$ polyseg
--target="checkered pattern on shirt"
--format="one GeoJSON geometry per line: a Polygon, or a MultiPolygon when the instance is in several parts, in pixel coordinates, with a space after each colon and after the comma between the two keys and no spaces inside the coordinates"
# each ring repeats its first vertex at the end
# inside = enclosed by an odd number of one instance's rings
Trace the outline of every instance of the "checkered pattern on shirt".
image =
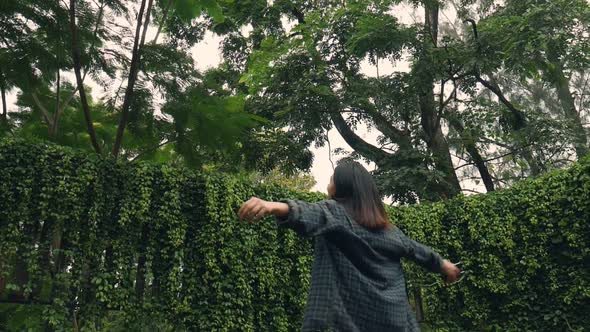
{"type": "Polygon", "coordinates": [[[314,261],[312,269],[311,282],[302,330],[307,331],[320,331],[328,329],[336,331],[396,331],[419,331],[418,325],[409,304],[406,291],[404,275],[399,258],[407,258],[412,260],[433,272],[440,272],[442,261],[441,257],[431,249],[408,238],[396,227],[381,231],[370,231],[359,225],[350,218],[342,205],[332,200],[310,203],[300,201],[286,200],[290,210],[288,217],[277,220],[279,224],[294,230],[300,235],[306,237],[315,237],[314,261]]]}

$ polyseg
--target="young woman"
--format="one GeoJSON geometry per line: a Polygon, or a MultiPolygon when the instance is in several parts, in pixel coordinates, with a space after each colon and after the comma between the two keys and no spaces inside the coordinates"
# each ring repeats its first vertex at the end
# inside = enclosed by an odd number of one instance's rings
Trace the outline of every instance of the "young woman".
{"type": "Polygon", "coordinates": [[[354,161],[338,165],[327,188],[330,199],[316,203],[288,200],[281,202],[268,202],[254,197],[243,204],[238,213],[241,220],[255,220],[270,215],[276,216],[279,224],[292,229],[302,236],[315,238],[314,260],[302,331],[332,331],[420,331],[407,297],[404,275],[400,262],[401,257],[411,259],[430,271],[442,274],[447,282],[457,281],[460,271],[454,264],[442,258],[430,248],[406,237],[400,229],[389,223],[374,180],[364,167],[354,161]]]}

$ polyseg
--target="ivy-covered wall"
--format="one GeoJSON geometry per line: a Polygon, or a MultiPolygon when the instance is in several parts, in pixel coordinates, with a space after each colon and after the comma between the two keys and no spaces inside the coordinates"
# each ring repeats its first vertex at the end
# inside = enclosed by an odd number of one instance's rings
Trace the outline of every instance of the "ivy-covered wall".
{"type": "MultiPolygon", "coordinates": [[[[590,160],[586,159],[566,170],[552,172],[540,178],[522,182],[507,190],[485,195],[457,198],[447,202],[415,206],[389,210],[391,219],[402,227],[409,236],[427,243],[444,255],[462,263],[461,268],[466,271],[465,279],[455,285],[444,287],[439,283],[429,287],[423,287],[421,292],[425,316],[433,326],[450,331],[590,331],[590,160]]],[[[435,276],[426,274],[413,265],[408,265],[409,281],[415,286],[431,285],[437,281],[435,276]]]]}
{"type": "MultiPolygon", "coordinates": [[[[35,330],[166,331],[296,331],[299,327],[309,281],[312,244],[285,230],[278,230],[271,221],[252,224],[238,222],[235,214],[241,202],[254,194],[270,200],[289,197],[311,201],[322,199],[321,195],[295,192],[271,186],[254,186],[242,179],[226,175],[196,174],[188,170],[147,163],[123,163],[85,155],[52,145],[5,141],[0,144],[0,330],[35,330]]],[[[525,182],[499,193],[456,199],[452,201],[390,210],[391,219],[410,236],[432,246],[453,260],[461,260],[468,273],[459,284],[443,287],[438,276],[426,274],[410,263],[406,266],[413,301],[420,298],[429,325],[448,331],[527,331],[582,330],[590,323],[590,163],[584,162],[564,171],[551,173],[540,179],[525,182]]]]}

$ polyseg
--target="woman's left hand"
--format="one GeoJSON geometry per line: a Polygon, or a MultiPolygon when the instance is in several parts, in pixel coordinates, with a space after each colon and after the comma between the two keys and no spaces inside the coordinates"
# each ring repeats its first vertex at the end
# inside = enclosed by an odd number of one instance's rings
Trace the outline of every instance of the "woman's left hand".
{"type": "Polygon", "coordinates": [[[252,221],[260,219],[269,215],[272,213],[271,205],[270,202],[265,201],[256,197],[252,197],[247,201],[243,204],[239,210],[238,215],[241,220],[247,220],[252,221]]]}
{"type": "Polygon", "coordinates": [[[443,262],[442,269],[442,273],[445,279],[445,282],[450,283],[452,283],[458,280],[460,276],[461,271],[460,270],[456,265],[445,259],[443,262]]]}

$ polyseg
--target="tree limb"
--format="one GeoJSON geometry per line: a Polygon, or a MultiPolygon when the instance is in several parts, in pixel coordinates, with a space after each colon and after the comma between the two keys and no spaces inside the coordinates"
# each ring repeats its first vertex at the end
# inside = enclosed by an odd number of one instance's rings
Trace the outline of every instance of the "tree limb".
{"type": "Polygon", "coordinates": [[[299,24],[305,24],[305,20],[304,15],[301,11],[294,7],[293,7],[291,11],[291,12],[295,17],[297,20],[299,24]]]}
{"type": "Polygon", "coordinates": [[[32,92],[32,97],[35,104],[41,111],[44,118],[49,128],[53,126],[51,114],[49,112],[40,101],[36,92],[32,92]]]}
{"type": "Polygon", "coordinates": [[[453,100],[458,100],[456,99],[457,95],[457,91],[458,87],[455,81],[453,79],[453,84],[454,86],[452,91],[448,98],[440,105],[441,109],[441,113],[442,115],[442,110],[453,100]]]}
{"type": "Polygon", "coordinates": [[[340,113],[330,113],[331,120],[336,128],[347,144],[364,157],[375,162],[377,164],[383,164],[381,163],[391,155],[389,154],[371,144],[368,143],[358,136],[354,132],[348,125],[343,117],[340,113]]]}
{"type": "Polygon", "coordinates": [[[374,109],[368,108],[364,109],[365,113],[371,117],[377,129],[382,133],[387,136],[395,142],[400,145],[409,146],[411,145],[410,139],[410,135],[409,131],[399,129],[393,126],[385,116],[378,111],[374,109]]]}
{"type": "MultiPolygon", "coordinates": [[[[475,143],[473,140],[469,139],[469,137],[465,138],[464,135],[465,130],[463,125],[459,119],[452,119],[448,122],[458,131],[463,142],[466,150],[479,172],[481,178],[484,183],[487,192],[495,191],[495,186],[492,178],[488,168],[485,161],[479,152],[475,143]]],[[[454,169],[455,171],[459,168],[455,167],[454,169]]]]}
{"type": "Polygon", "coordinates": [[[472,19],[468,19],[464,20],[464,23],[468,23],[467,22],[471,24],[474,35],[475,40],[477,41],[479,40],[478,37],[477,25],[475,21],[472,19]]]}
{"type": "Polygon", "coordinates": [[[479,83],[480,83],[494,93],[499,99],[511,112],[515,118],[514,128],[513,129],[517,130],[521,129],[525,127],[527,122],[525,114],[520,110],[515,107],[505,96],[499,87],[495,82],[486,80],[482,78],[478,71],[475,72],[475,77],[479,83]]]}
{"type": "Polygon", "coordinates": [[[480,192],[475,190],[464,188],[460,189],[463,191],[470,192],[477,194],[483,194],[480,192]]]}

